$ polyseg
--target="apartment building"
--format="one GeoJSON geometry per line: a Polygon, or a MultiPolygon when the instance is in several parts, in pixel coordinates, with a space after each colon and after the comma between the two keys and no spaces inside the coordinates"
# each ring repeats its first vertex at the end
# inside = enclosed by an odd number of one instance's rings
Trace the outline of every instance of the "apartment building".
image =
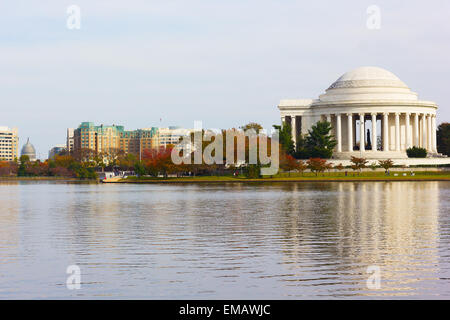
{"type": "Polygon", "coordinates": [[[111,152],[114,148],[114,150],[119,149],[120,145],[120,133],[124,131],[124,127],[115,125],[109,126],[102,125],[96,126],[91,122],[83,122],[78,128],[74,130],[73,141],[74,141],[73,148],[74,152],[84,149],[89,149],[94,151],[98,153],[105,152],[111,152]]]}
{"type": "MultiPolygon", "coordinates": [[[[137,156],[141,156],[144,150],[148,150],[177,144],[182,136],[189,135],[192,130],[185,129],[178,127],[159,128],[155,127],[139,129],[130,131],[124,130],[124,127],[115,125],[109,126],[102,125],[98,126],[91,122],[83,122],[78,128],[74,130],[73,139],[73,151],[85,149],[89,149],[98,153],[102,152],[107,153],[112,153],[123,152],[126,154],[133,154],[137,156]]],[[[68,138],[69,136],[69,129],[68,130],[68,138]]]]}
{"type": "Polygon", "coordinates": [[[10,129],[9,127],[4,126],[0,126],[0,161],[13,161],[19,158],[18,152],[19,144],[18,129],[14,128],[10,129]]]}

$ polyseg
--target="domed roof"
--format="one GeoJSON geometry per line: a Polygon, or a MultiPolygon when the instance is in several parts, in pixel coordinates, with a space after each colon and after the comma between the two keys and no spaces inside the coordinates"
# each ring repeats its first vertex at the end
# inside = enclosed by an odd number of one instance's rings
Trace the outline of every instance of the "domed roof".
{"type": "Polygon", "coordinates": [[[397,76],[390,72],[384,69],[377,67],[369,67],[360,67],[348,72],[343,75],[332,84],[328,89],[341,88],[368,87],[389,87],[408,88],[397,76]]]}
{"type": "Polygon", "coordinates": [[[29,137],[27,140],[27,143],[23,146],[21,151],[21,155],[26,155],[30,157],[30,159],[35,159],[36,157],[36,152],[34,147],[29,141],[29,137]]]}
{"type": "Polygon", "coordinates": [[[315,104],[344,101],[353,101],[357,100],[364,101],[397,100],[417,100],[417,94],[411,91],[406,84],[399,79],[396,75],[382,68],[366,66],[357,68],[344,74],[333,83],[326,91],[326,93],[321,95],[315,104]]]}

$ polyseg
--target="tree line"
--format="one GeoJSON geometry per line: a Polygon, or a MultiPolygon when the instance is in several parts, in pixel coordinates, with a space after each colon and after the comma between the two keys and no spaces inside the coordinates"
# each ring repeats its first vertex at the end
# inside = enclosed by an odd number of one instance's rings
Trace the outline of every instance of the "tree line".
{"type": "MultiPolygon", "coordinates": [[[[104,171],[133,171],[139,176],[149,175],[154,177],[174,175],[178,176],[215,175],[241,175],[251,178],[260,178],[260,169],[263,165],[259,161],[255,164],[248,164],[251,145],[249,137],[245,135],[243,130],[253,129],[258,134],[262,128],[260,124],[252,122],[241,127],[242,130],[233,129],[236,133],[234,140],[234,160],[238,161],[238,153],[243,152],[245,156],[245,164],[225,164],[225,155],[222,164],[207,164],[203,161],[199,164],[182,164],[176,165],[172,162],[171,155],[174,146],[168,146],[164,148],[145,150],[139,155],[128,154],[118,149],[111,149],[106,152],[96,152],[90,149],[82,149],[76,152],[69,153],[63,151],[52,159],[31,162],[27,156],[23,156],[11,162],[0,161],[0,176],[49,176],[66,177],[82,179],[98,179],[98,173],[104,171]],[[240,135],[244,135],[244,145],[239,144],[240,135]]],[[[332,157],[336,141],[331,133],[331,124],[326,121],[320,121],[311,127],[307,134],[298,136],[296,146],[294,146],[290,124],[274,125],[279,131],[279,164],[281,169],[287,172],[297,171],[303,174],[304,170],[309,170],[317,175],[326,171],[335,170],[341,171],[345,168],[340,164],[333,166],[325,160],[332,157]]],[[[438,128],[437,136],[438,152],[450,155],[450,123],[443,123],[438,128]]],[[[360,171],[367,166],[367,159],[353,157],[351,168],[356,172],[360,171]]],[[[369,167],[380,166],[387,170],[393,166],[392,160],[380,160],[376,166],[373,162],[369,167]]],[[[214,135],[210,142],[202,141],[201,147],[202,151],[215,140],[214,135]]],[[[226,130],[222,130],[224,154],[226,143],[226,130]]],[[[270,156],[271,139],[267,137],[267,152],[270,156]]],[[[262,143],[257,137],[257,150],[262,143]]],[[[194,157],[193,153],[189,156],[194,157]]]]}

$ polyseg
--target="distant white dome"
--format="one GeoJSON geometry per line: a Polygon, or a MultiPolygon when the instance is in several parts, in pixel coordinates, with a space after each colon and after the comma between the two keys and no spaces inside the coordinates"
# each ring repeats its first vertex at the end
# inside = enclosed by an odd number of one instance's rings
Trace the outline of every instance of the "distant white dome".
{"type": "Polygon", "coordinates": [[[321,95],[318,102],[362,100],[372,101],[385,100],[417,100],[417,94],[411,91],[405,83],[401,81],[398,77],[391,72],[381,68],[380,67],[360,67],[346,73],[339,78],[327,89],[325,94],[321,95]]]}
{"type": "Polygon", "coordinates": [[[29,138],[28,137],[27,143],[23,146],[21,151],[21,155],[26,155],[29,157],[30,161],[35,161],[36,159],[36,152],[34,146],[29,142],[29,138]]]}

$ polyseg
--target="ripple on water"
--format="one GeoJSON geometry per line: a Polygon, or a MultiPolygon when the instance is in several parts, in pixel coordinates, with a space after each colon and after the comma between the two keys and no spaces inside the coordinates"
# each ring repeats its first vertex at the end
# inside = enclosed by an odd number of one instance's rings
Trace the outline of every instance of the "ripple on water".
{"type": "Polygon", "coordinates": [[[248,299],[370,297],[450,298],[450,182],[340,183],[303,183],[251,185],[117,185],[71,184],[44,182],[0,184],[0,298],[77,298],[84,297],[107,298],[192,298],[196,299],[227,298],[248,299]],[[82,274],[82,290],[67,290],[65,286],[67,265],[79,264],[82,274]],[[378,290],[367,289],[368,266],[380,266],[381,286],[378,290]]]}

